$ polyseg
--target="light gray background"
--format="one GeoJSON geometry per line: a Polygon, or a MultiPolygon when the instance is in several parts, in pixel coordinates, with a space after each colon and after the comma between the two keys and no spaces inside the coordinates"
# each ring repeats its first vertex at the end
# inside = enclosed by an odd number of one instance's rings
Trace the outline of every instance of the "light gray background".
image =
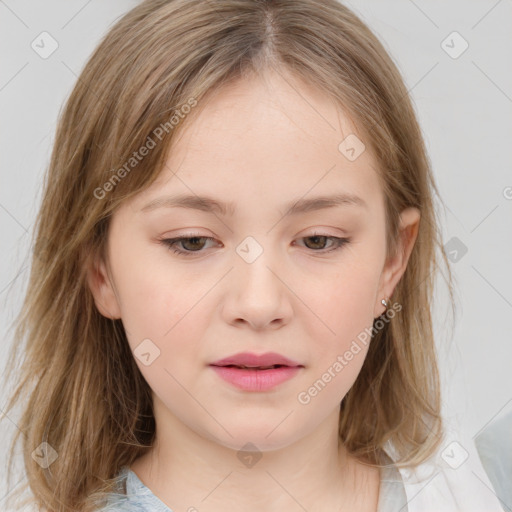
{"type": "MultiPolygon", "coordinates": [[[[512,180],[510,151],[512,130],[512,42],[510,32],[512,5],[510,0],[468,1],[373,0],[347,2],[377,34],[398,65],[410,90],[424,134],[438,185],[448,209],[442,214],[444,243],[456,237],[468,252],[450,265],[456,277],[458,317],[452,334],[446,313],[445,289],[440,283],[435,304],[435,324],[444,384],[444,414],[455,418],[470,437],[512,408],[512,341],[510,331],[512,316],[512,180]],[[456,30],[470,46],[457,59],[449,55],[442,46],[452,46],[451,53],[461,50],[463,41],[448,35],[456,30]]],[[[7,329],[19,309],[29,273],[30,238],[39,203],[42,179],[53,144],[57,116],[87,59],[102,36],[117,18],[137,4],[136,0],[76,0],[48,1],[0,0],[0,35],[2,46],[2,63],[0,71],[1,138],[0,225],[2,242],[0,246],[0,287],[2,350],[5,354],[11,341],[7,329]],[[44,31],[49,32],[59,45],[53,54],[43,60],[30,45],[44,31]]],[[[17,416],[12,415],[0,425],[2,439],[13,434],[17,416]]],[[[0,501],[8,493],[3,466],[0,470],[0,501]]],[[[8,445],[2,441],[0,449],[4,461],[8,445]]],[[[0,407],[6,402],[5,391],[0,398],[0,407]]]]}

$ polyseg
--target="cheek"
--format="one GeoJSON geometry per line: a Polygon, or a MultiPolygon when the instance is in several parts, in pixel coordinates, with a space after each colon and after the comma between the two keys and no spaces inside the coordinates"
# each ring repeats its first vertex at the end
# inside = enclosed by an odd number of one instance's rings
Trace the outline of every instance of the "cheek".
{"type": "Polygon", "coordinates": [[[151,340],[159,349],[162,355],[173,339],[183,340],[183,343],[175,347],[177,351],[181,350],[180,345],[190,346],[190,339],[197,326],[197,322],[191,322],[196,307],[208,290],[208,283],[194,282],[193,284],[182,273],[170,271],[170,267],[158,261],[152,260],[146,255],[133,253],[122,260],[116,270],[116,280],[119,294],[122,298],[121,305],[122,319],[132,351],[136,351],[140,343],[147,339],[151,340]],[[144,262],[152,261],[151,266],[144,262]]]}
{"type": "Polygon", "coordinates": [[[341,286],[343,290],[338,293],[337,302],[333,301],[333,307],[338,309],[333,314],[334,318],[337,319],[336,326],[338,331],[344,334],[343,338],[350,337],[354,337],[365,328],[372,324],[374,307],[375,296],[378,284],[378,279],[374,272],[367,269],[366,271],[352,272],[348,275],[341,286]]]}
{"type": "Polygon", "coordinates": [[[316,287],[317,292],[315,297],[310,297],[312,304],[316,299],[315,311],[320,311],[321,322],[311,316],[308,337],[315,342],[311,346],[310,358],[311,366],[307,386],[298,398],[300,403],[307,403],[318,395],[317,405],[323,404],[326,408],[340,402],[356,381],[366,357],[371,339],[371,330],[373,322],[373,305],[378,278],[374,271],[352,268],[351,271],[340,272],[336,278],[324,282],[323,293],[316,287]]]}
{"type": "Polygon", "coordinates": [[[325,342],[319,345],[320,353],[324,351],[331,354],[335,351],[344,350],[357,335],[372,325],[374,306],[379,280],[379,266],[368,263],[352,264],[348,263],[335,272],[327,272],[303,284],[298,293],[309,310],[305,310],[306,318],[310,318],[309,327],[315,331],[310,333],[313,339],[321,339],[325,342]]]}
{"type": "Polygon", "coordinates": [[[179,383],[185,383],[196,378],[204,364],[200,343],[204,336],[206,316],[199,316],[201,298],[208,290],[197,287],[192,290],[177,279],[159,278],[146,273],[139,277],[133,272],[129,290],[125,290],[125,300],[122,314],[129,344],[137,364],[144,378],[158,396],[168,396],[181,397],[183,392],[179,383]]]}
{"type": "Polygon", "coordinates": [[[372,326],[375,304],[379,287],[384,253],[383,241],[374,236],[371,244],[362,244],[355,249],[350,260],[342,269],[331,285],[331,294],[334,298],[330,303],[331,314],[337,330],[341,334],[344,341],[354,338],[365,329],[372,326]]]}

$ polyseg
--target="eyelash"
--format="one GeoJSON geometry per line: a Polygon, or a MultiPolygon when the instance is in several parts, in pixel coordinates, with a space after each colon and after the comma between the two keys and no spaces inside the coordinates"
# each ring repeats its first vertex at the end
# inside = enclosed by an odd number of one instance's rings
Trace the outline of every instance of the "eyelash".
{"type": "MultiPolygon", "coordinates": [[[[197,238],[208,240],[215,240],[211,237],[195,236],[191,236],[187,237],[180,237],[160,240],[160,242],[173,252],[186,257],[190,257],[197,253],[205,252],[201,250],[195,251],[188,251],[176,248],[178,243],[184,240],[189,240],[197,238]]],[[[314,252],[324,254],[342,249],[344,246],[350,243],[351,239],[325,235],[318,233],[313,234],[302,238],[307,238],[324,237],[328,239],[334,240],[334,247],[328,250],[318,250],[310,249],[314,252]]]]}

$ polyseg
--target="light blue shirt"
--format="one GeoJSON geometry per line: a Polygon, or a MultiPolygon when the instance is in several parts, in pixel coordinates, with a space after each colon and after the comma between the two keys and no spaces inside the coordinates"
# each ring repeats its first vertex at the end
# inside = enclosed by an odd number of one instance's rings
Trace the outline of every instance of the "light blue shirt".
{"type": "MultiPolygon", "coordinates": [[[[380,468],[381,476],[377,512],[457,512],[462,511],[469,512],[500,512],[512,510],[512,412],[504,418],[491,424],[477,436],[476,443],[458,434],[455,438],[459,452],[463,447],[467,460],[456,467],[443,463],[439,455],[421,465],[412,472],[399,470],[393,462],[391,453],[387,451],[384,455],[384,467],[380,468]]],[[[127,465],[117,474],[120,478],[118,492],[109,495],[108,504],[97,512],[174,512],[150,491],[127,465]]],[[[452,444],[446,439],[440,453],[452,444]]]]}
{"type": "MultiPolygon", "coordinates": [[[[100,512],[174,512],[170,508],[154,495],[148,487],[144,485],[134,472],[129,467],[125,466],[119,473],[123,488],[122,493],[126,492],[126,494],[112,494],[110,498],[109,503],[106,507],[102,508],[100,512]]],[[[408,512],[407,502],[405,490],[402,478],[399,472],[389,458],[384,462],[390,466],[381,468],[381,483],[378,504],[378,512],[408,512]]]]}

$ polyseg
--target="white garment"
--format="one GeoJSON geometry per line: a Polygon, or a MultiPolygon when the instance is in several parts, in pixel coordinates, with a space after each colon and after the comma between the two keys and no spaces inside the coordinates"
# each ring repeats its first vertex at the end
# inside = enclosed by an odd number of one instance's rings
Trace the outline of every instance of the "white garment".
{"type": "Polygon", "coordinates": [[[476,448],[483,466],[493,485],[497,495],[500,500],[505,511],[512,512],[512,411],[498,419],[494,419],[474,436],[476,448]]]}
{"type": "MultiPolygon", "coordinates": [[[[474,441],[446,424],[445,439],[437,453],[428,460],[413,470],[402,469],[398,468],[403,480],[407,499],[408,512],[505,512],[481,463],[474,441]]],[[[392,447],[387,447],[385,451],[392,460],[396,460],[392,447]]],[[[397,508],[396,512],[403,512],[404,509],[397,508]]]]}
{"type": "MultiPolygon", "coordinates": [[[[461,435],[459,430],[453,430],[445,422],[445,439],[437,453],[414,470],[401,469],[392,464],[396,459],[392,448],[389,444],[384,450],[389,458],[383,462],[390,466],[382,468],[378,512],[507,512],[502,506],[488,477],[481,462],[474,441],[461,435]]],[[[113,496],[108,506],[100,510],[103,512],[173,512],[151,492],[127,466],[122,469],[125,486],[121,494],[113,496]]]]}

